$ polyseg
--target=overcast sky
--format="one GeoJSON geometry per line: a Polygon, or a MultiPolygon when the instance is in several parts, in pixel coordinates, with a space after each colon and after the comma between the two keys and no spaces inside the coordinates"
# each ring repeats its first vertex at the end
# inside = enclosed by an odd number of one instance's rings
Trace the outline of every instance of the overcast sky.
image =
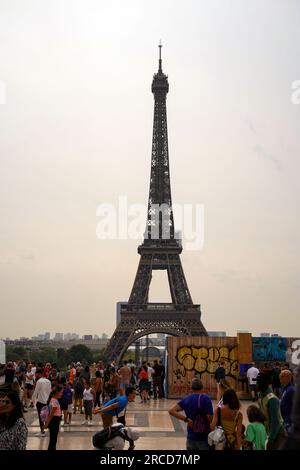
{"type": "MultiPolygon", "coordinates": [[[[183,251],[182,262],[193,301],[202,305],[202,320],[207,330],[221,330],[233,335],[238,330],[278,333],[289,336],[300,336],[299,304],[300,294],[299,239],[300,105],[291,104],[292,82],[300,78],[300,2],[296,0],[159,0],[114,0],[0,0],[0,87],[6,88],[6,99],[0,106],[0,337],[30,336],[47,331],[52,333],[74,331],[80,334],[112,334],[115,326],[115,303],[128,299],[138,264],[137,240],[99,240],[96,236],[96,207],[103,202],[117,204],[120,195],[126,195],[130,204],[146,204],[148,199],[153,115],[152,76],[157,71],[158,41],[162,39],[163,71],[169,75],[170,88],[167,100],[171,181],[173,203],[204,204],[205,243],[202,251],[183,251]]],[[[169,299],[166,273],[155,272],[150,297],[153,302],[169,299]]]]}

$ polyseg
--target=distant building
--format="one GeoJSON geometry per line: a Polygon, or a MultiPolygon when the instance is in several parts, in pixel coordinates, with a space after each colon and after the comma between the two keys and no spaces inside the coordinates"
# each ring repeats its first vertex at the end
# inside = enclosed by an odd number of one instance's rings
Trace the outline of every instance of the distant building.
{"type": "Polygon", "coordinates": [[[208,336],[219,337],[226,337],[226,332],[220,331],[208,331],[207,334],[208,332],[208,336]]]}
{"type": "Polygon", "coordinates": [[[92,341],[93,339],[93,335],[83,335],[83,340],[86,341],[92,341]]]}
{"type": "Polygon", "coordinates": [[[45,337],[45,341],[50,341],[50,336],[51,338],[50,333],[51,332],[46,332],[44,336],[45,337]]]}
{"type": "Polygon", "coordinates": [[[270,337],[270,333],[262,333],[261,332],[260,337],[270,337]]]}
{"type": "Polygon", "coordinates": [[[54,341],[63,341],[64,337],[64,334],[62,333],[56,333],[54,337],[54,341]]]}

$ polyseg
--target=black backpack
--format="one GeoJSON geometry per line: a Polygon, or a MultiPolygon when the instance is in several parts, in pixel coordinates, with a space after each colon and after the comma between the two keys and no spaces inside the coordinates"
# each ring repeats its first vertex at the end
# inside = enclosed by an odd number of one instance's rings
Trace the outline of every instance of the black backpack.
{"type": "Polygon", "coordinates": [[[104,445],[111,439],[118,436],[122,437],[125,440],[129,441],[130,444],[129,449],[133,450],[134,446],[134,441],[130,439],[127,435],[127,434],[126,430],[122,424],[111,426],[110,426],[94,434],[93,439],[92,437],[93,446],[97,449],[105,449],[104,445]]]}

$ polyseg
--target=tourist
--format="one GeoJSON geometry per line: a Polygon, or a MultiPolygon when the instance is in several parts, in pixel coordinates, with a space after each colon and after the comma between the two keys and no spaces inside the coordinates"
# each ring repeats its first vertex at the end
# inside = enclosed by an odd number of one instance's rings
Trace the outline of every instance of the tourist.
{"type": "Polygon", "coordinates": [[[243,445],[243,449],[248,450],[265,450],[266,446],[267,436],[266,430],[264,425],[265,419],[264,415],[259,408],[255,405],[250,405],[247,409],[247,413],[249,424],[248,424],[243,445]]]}
{"type": "Polygon", "coordinates": [[[161,397],[164,398],[165,398],[164,379],[165,381],[165,366],[163,364],[162,360],[159,361],[159,365],[161,368],[161,397]]]}
{"type": "Polygon", "coordinates": [[[76,376],[73,383],[74,395],[74,409],[73,413],[76,414],[77,407],[78,409],[81,415],[82,413],[83,415],[83,393],[84,387],[82,378],[80,376],[80,372],[76,370],[76,376]]]}
{"type": "Polygon", "coordinates": [[[109,396],[110,400],[111,400],[117,396],[120,386],[120,377],[117,372],[114,366],[110,368],[110,373],[109,380],[107,383],[107,392],[109,396]]]}
{"type": "Polygon", "coordinates": [[[240,403],[237,396],[235,391],[232,389],[227,389],[223,395],[223,404],[221,408],[217,406],[214,412],[213,420],[211,426],[212,432],[220,424],[223,428],[225,433],[226,439],[226,448],[232,450],[240,450],[242,442],[242,436],[243,416],[240,411],[240,403]]]}
{"type": "Polygon", "coordinates": [[[95,381],[96,375],[96,371],[97,369],[95,361],[90,367],[90,379],[91,385],[93,385],[95,381]]]}
{"type": "Polygon", "coordinates": [[[148,370],[147,365],[143,365],[138,375],[139,381],[139,390],[141,398],[142,403],[146,404],[149,397],[149,389],[148,370]]]}
{"type": "Polygon", "coordinates": [[[161,383],[162,367],[159,365],[157,360],[154,360],[153,371],[154,369],[153,378],[153,390],[154,400],[155,400],[162,397],[161,383]]]}
{"type": "Polygon", "coordinates": [[[131,377],[131,370],[128,366],[128,364],[126,360],[123,361],[123,366],[119,369],[120,383],[120,393],[121,395],[125,395],[125,392],[126,388],[130,385],[131,377]]]}
{"type": "Polygon", "coordinates": [[[4,371],[5,380],[5,384],[12,384],[14,380],[15,376],[15,368],[13,362],[9,361],[6,366],[5,370],[4,371]]]}
{"type": "Polygon", "coordinates": [[[30,363],[27,367],[27,370],[25,376],[25,380],[24,399],[24,407],[27,408],[32,396],[33,391],[34,387],[34,375],[32,371],[32,366],[30,363]]]}
{"type": "Polygon", "coordinates": [[[271,372],[272,376],[272,386],[274,394],[280,399],[281,397],[281,380],[280,382],[281,367],[279,362],[276,362],[274,367],[271,372]]]}
{"type": "Polygon", "coordinates": [[[154,370],[150,363],[150,362],[147,363],[148,375],[149,389],[149,393],[147,398],[148,400],[150,399],[150,395],[152,395],[153,387],[153,378],[154,370]]]}
{"type": "Polygon", "coordinates": [[[218,407],[222,407],[223,403],[223,397],[224,393],[227,389],[231,388],[230,383],[225,379],[221,379],[219,384],[220,398],[220,399],[217,405],[218,407]]]}
{"type": "MultiPolygon", "coordinates": [[[[136,447],[134,443],[139,437],[139,432],[129,427],[127,429],[121,424],[117,423],[111,426],[110,438],[99,448],[114,450],[123,450],[125,446],[126,441],[130,442],[128,450],[132,450],[136,447]]],[[[101,432],[104,433],[104,431],[101,432]]]]}
{"type": "Polygon", "coordinates": [[[256,401],[258,399],[257,388],[257,377],[259,373],[259,370],[255,367],[255,363],[253,362],[252,361],[251,366],[247,371],[247,377],[252,398],[252,401],[256,401]]]}
{"type": "Polygon", "coordinates": [[[276,450],[281,448],[287,436],[284,426],[284,422],[280,410],[280,401],[272,391],[270,381],[270,377],[268,373],[260,373],[257,379],[257,383],[260,394],[258,402],[259,406],[265,417],[265,424],[268,437],[267,450],[276,450]]]}
{"type": "Polygon", "coordinates": [[[300,373],[296,377],[296,384],[294,398],[293,402],[292,419],[292,430],[288,434],[287,440],[285,442],[282,449],[287,450],[298,450],[299,452],[300,446],[300,373]]]}
{"type": "Polygon", "coordinates": [[[282,394],[280,406],[281,413],[284,421],[284,426],[287,432],[290,432],[292,429],[292,414],[293,400],[295,392],[295,388],[293,384],[292,385],[293,376],[290,370],[285,369],[281,371],[280,376],[280,381],[282,385],[282,394]]]}
{"type": "Polygon", "coordinates": [[[18,394],[12,391],[6,391],[2,390],[0,394],[0,450],[26,450],[28,431],[23,415],[21,402],[18,394]]]}
{"type": "Polygon", "coordinates": [[[218,368],[216,370],[214,376],[217,383],[217,401],[219,402],[221,397],[220,386],[219,388],[220,380],[225,378],[225,365],[224,361],[221,361],[218,368]]]}
{"type": "Polygon", "coordinates": [[[81,371],[80,373],[80,377],[83,379],[88,380],[86,381],[91,382],[91,379],[90,368],[87,364],[81,371]]]}
{"type": "Polygon", "coordinates": [[[49,441],[48,450],[56,450],[57,439],[60,425],[61,417],[61,408],[59,403],[59,399],[61,399],[63,394],[63,387],[60,385],[55,385],[52,392],[50,396],[49,410],[49,414],[47,419],[45,423],[44,429],[49,429],[50,437],[49,441]]]}
{"type": "Polygon", "coordinates": [[[95,398],[94,405],[96,407],[100,407],[101,403],[100,402],[100,398],[103,391],[103,380],[101,374],[102,373],[98,370],[96,370],[95,375],[95,381],[93,385],[93,389],[95,394],[95,398]]]}
{"type": "Polygon", "coordinates": [[[72,411],[73,411],[72,407],[74,391],[72,388],[72,386],[71,382],[67,382],[64,386],[62,398],[61,398],[60,402],[62,413],[63,411],[64,423],[61,425],[64,426],[71,425],[72,415],[72,411]]]}
{"type": "Polygon", "coordinates": [[[90,382],[86,379],[84,385],[83,398],[83,402],[85,414],[85,421],[81,424],[90,426],[93,424],[92,421],[92,417],[93,403],[95,398],[95,394],[93,389],[91,386],[90,382]]]}
{"type": "Polygon", "coordinates": [[[44,424],[40,416],[41,409],[46,405],[47,405],[48,401],[51,391],[51,382],[47,378],[43,377],[43,370],[37,367],[36,374],[36,380],[37,380],[34,392],[33,391],[32,399],[33,403],[36,402],[36,407],[38,414],[40,429],[40,433],[36,434],[42,437],[45,437],[44,424]]]}
{"type": "MultiPolygon", "coordinates": [[[[103,423],[103,427],[106,428],[113,424],[113,418],[115,415],[118,419],[120,413],[121,413],[124,409],[126,413],[126,409],[128,402],[132,402],[135,401],[136,393],[135,389],[129,385],[125,392],[125,396],[120,396],[113,399],[109,401],[102,405],[102,407],[94,409],[93,414],[101,414],[103,423]]],[[[124,419],[121,421],[126,421],[124,419]]],[[[122,423],[125,425],[125,422],[122,423]]]]}
{"type": "Polygon", "coordinates": [[[192,387],[192,393],[181,400],[169,410],[169,414],[182,421],[187,422],[187,433],[186,450],[209,450],[208,439],[208,435],[210,431],[210,423],[212,420],[213,412],[213,408],[211,400],[206,394],[202,393],[203,386],[201,380],[195,377],[192,382],[191,389],[192,387]],[[201,423],[201,432],[199,432],[199,428],[194,427],[200,417],[201,423]],[[181,414],[184,410],[185,415],[181,414]]]}

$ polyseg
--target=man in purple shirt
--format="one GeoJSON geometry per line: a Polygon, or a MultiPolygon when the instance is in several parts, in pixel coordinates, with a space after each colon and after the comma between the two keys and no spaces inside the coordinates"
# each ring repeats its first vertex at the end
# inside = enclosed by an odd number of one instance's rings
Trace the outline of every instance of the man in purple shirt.
{"type": "Polygon", "coordinates": [[[213,409],[212,402],[208,395],[202,393],[203,386],[201,380],[195,377],[192,382],[192,394],[189,395],[181,400],[169,410],[169,414],[174,417],[187,423],[187,437],[186,450],[209,450],[208,439],[208,435],[210,431],[210,422],[212,421],[213,413],[213,409]],[[195,428],[195,423],[199,418],[199,414],[201,417],[201,422],[202,432],[198,432],[195,428]],[[184,411],[185,415],[180,412],[184,411]]]}

